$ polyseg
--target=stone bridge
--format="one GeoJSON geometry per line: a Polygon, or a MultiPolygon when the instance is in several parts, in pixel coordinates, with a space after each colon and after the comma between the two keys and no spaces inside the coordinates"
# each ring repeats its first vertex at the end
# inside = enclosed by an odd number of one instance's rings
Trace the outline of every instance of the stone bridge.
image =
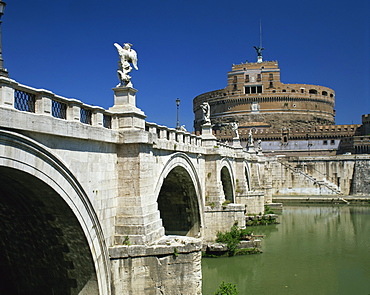
{"type": "Polygon", "coordinates": [[[217,230],[228,230],[235,221],[245,226],[245,213],[263,213],[264,203],[270,201],[268,195],[269,185],[260,180],[261,163],[258,154],[244,152],[236,139],[231,147],[217,142],[210,125],[204,125],[201,136],[147,122],[143,111],[136,107],[136,89],[128,87],[114,88],[114,105],[108,110],[59,96],[47,90],[31,88],[5,77],[0,77],[0,236],[0,277],[2,288],[9,294],[201,294],[201,248],[203,242],[214,239],[217,230]]]}

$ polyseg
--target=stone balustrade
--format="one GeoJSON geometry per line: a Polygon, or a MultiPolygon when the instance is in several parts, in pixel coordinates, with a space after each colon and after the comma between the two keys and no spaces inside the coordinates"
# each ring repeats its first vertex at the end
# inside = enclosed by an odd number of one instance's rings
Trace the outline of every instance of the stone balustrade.
{"type": "MultiPolygon", "coordinates": [[[[145,130],[151,134],[155,138],[154,141],[158,147],[168,146],[172,149],[181,151],[184,150],[189,151],[194,148],[194,151],[199,150],[200,153],[200,147],[205,147],[205,140],[204,136],[200,135],[193,134],[186,131],[176,129],[156,124],[157,123],[145,122],[145,130]]],[[[215,152],[223,154],[229,152],[233,152],[237,149],[241,149],[238,147],[230,146],[229,144],[218,141],[214,137],[214,141],[212,146],[210,146],[215,152]]]]}
{"type": "Polygon", "coordinates": [[[187,145],[200,147],[202,144],[202,140],[201,136],[197,136],[186,131],[171,128],[154,123],[146,122],[145,127],[146,131],[147,131],[153,135],[160,141],[169,141],[187,145]]]}
{"type": "Polygon", "coordinates": [[[112,128],[113,113],[108,111],[101,107],[88,105],[76,99],[66,98],[55,94],[48,90],[35,88],[23,85],[11,79],[3,77],[0,77],[0,106],[10,108],[42,115],[50,116],[64,120],[71,121],[78,121],[82,123],[94,126],[99,126],[110,129],[112,128]]]}
{"type": "MultiPolygon", "coordinates": [[[[68,122],[79,122],[82,124],[114,130],[121,130],[119,121],[121,109],[113,109],[107,110],[101,107],[86,104],[76,99],[63,97],[48,90],[35,88],[21,84],[9,78],[4,77],[0,77],[0,107],[16,110],[28,113],[53,117],[68,122]]],[[[145,131],[149,132],[154,143],[161,149],[199,153],[203,153],[202,148],[214,149],[211,153],[222,154],[232,154],[235,150],[240,148],[223,143],[219,141],[211,134],[193,134],[186,131],[167,127],[155,123],[145,122],[145,131]]],[[[144,121],[145,115],[144,114],[141,120],[144,121]]]]}

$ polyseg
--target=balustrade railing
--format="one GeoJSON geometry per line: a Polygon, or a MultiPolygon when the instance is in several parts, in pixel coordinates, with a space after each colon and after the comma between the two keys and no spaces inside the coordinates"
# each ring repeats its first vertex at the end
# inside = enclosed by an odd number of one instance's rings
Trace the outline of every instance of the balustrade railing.
{"type": "Polygon", "coordinates": [[[112,113],[100,107],[86,105],[78,100],[66,98],[55,94],[50,91],[42,89],[36,89],[28,86],[22,85],[10,79],[0,77],[0,106],[10,107],[21,111],[51,116],[60,119],[71,121],[79,121],[82,123],[94,126],[100,126],[108,129],[112,129],[112,113]]]}
{"type": "MultiPolygon", "coordinates": [[[[88,125],[110,129],[119,129],[120,122],[114,112],[108,111],[100,107],[86,105],[80,101],[63,97],[55,94],[47,90],[34,88],[20,84],[13,80],[4,77],[0,77],[0,107],[13,108],[21,111],[34,113],[38,115],[52,116],[52,117],[68,121],[80,122],[88,125]]],[[[163,143],[173,143],[182,149],[186,149],[192,147],[202,147],[202,136],[192,134],[186,131],[171,128],[153,123],[145,122],[145,130],[152,134],[155,138],[163,143]]],[[[220,147],[232,150],[233,148],[225,144],[217,142],[216,147],[220,147]]]]}
{"type": "Polygon", "coordinates": [[[52,116],[61,119],[66,119],[67,117],[67,104],[59,101],[53,100],[52,101],[52,116]]]}
{"type": "Polygon", "coordinates": [[[189,146],[196,146],[200,147],[202,142],[202,137],[194,134],[188,133],[190,132],[175,129],[153,123],[146,122],[145,130],[153,134],[159,141],[166,142],[172,142],[178,144],[183,144],[189,146]]]}
{"type": "Polygon", "coordinates": [[[14,108],[21,111],[31,112],[34,113],[35,111],[35,103],[36,99],[34,94],[19,90],[14,90],[14,108]]]}
{"type": "Polygon", "coordinates": [[[106,129],[111,129],[112,127],[112,116],[105,114],[103,116],[103,127],[108,128],[106,129]]]}
{"type": "Polygon", "coordinates": [[[90,109],[86,108],[80,108],[80,122],[81,122],[85,124],[92,125],[92,111],[90,109]]]}

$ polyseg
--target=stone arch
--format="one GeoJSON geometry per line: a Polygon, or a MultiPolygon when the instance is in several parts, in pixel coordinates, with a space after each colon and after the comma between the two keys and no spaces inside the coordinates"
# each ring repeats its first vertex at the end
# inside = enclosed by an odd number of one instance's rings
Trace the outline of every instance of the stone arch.
{"type": "Polygon", "coordinates": [[[195,237],[199,237],[201,233],[203,209],[202,204],[200,181],[194,166],[189,157],[182,153],[176,153],[167,161],[157,182],[155,193],[157,200],[158,207],[166,235],[179,235],[195,237]]]}
{"type": "Polygon", "coordinates": [[[7,276],[2,278],[8,282],[9,293],[14,294],[110,294],[110,264],[102,230],[98,218],[88,197],[81,185],[64,163],[44,146],[29,138],[14,132],[0,130],[0,220],[9,226],[0,228],[0,269],[1,275],[8,272],[7,276]]]}
{"type": "Polygon", "coordinates": [[[244,171],[246,186],[249,192],[250,191],[252,190],[251,185],[251,177],[250,168],[248,162],[244,162],[244,171]]]}
{"type": "Polygon", "coordinates": [[[230,162],[228,159],[224,158],[221,162],[220,178],[225,198],[225,200],[229,201],[232,203],[236,202],[235,201],[234,186],[234,176],[232,167],[230,162]]]}

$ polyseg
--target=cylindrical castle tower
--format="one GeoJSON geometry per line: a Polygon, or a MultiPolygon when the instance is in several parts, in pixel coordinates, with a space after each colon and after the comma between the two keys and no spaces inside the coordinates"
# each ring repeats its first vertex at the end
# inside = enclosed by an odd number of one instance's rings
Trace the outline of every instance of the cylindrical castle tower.
{"type": "Polygon", "coordinates": [[[196,131],[200,131],[202,123],[202,112],[200,105],[205,102],[209,103],[211,111],[211,121],[215,129],[220,129],[232,122],[238,122],[239,126],[248,128],[269,127],[275,128],[306,127],[320,125],[329,125],[334,124],[335,110],[334,111],[335,95],[333,90],[323,86],[303,84],[283,84],[280,80],[280,70],[277,61],[260,61],[251,63],[244,63],[232,66],[232,70],[228,74],[228,84],[226,88],[201,94],[193,99],[193,109],[195,116],[194,127],[196,131]]]}

